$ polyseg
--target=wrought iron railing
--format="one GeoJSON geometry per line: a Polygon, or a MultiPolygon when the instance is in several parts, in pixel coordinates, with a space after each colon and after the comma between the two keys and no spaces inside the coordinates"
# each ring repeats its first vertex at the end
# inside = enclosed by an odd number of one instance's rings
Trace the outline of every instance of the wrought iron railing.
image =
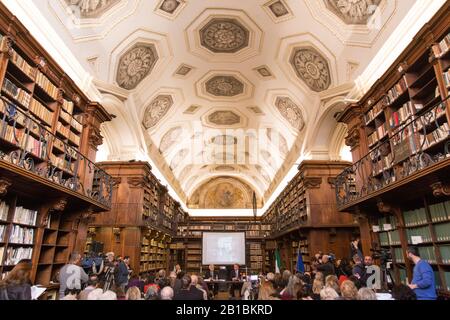
{"type": "Polygon", "coordinates": [[[113,182],[111,176],[97,166],[75,148],[53,134],[36,120],[1,95],[0,106],[0,160],[8,162],[29,172],[44,178],[58,185],[81,194],[108,207],[111,207],[113,182]],[[51,150],[55,146],[58,150],[59,154],[55,156],[51,150]]]}
{"type": "Polygon", "coordinates": [[[436,104],[427,111],[419,110],[416,114],[393,130],[391,137],[386,135],[385,140],[381,139],[373,149],[361,159],[344,170],[336,179],[336,199],[338,208],[346,207],[350,204],[359,200],[413,175],[424,169],[450,158],[450,133],[446,117],[448,98],[436,104]]]}

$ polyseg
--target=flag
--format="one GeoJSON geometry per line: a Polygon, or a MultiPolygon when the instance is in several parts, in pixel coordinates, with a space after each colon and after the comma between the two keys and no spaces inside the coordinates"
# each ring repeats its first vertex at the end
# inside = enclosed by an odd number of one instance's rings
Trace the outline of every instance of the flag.
{"type": "Polygon", "coordinates": [[[278,248],[275,251],[275,273],[280,273],[281,267],[281,261],[280,254],[278,248]]]}
{"type": "Polygon", "coordinates": [[[300,251],[300,247],[298,247],[297,254],[297,267],[296,265],[297,272],[301,272],[304,273],[305,271],[304,263],[303,262],[302,255],[300,251]]]}

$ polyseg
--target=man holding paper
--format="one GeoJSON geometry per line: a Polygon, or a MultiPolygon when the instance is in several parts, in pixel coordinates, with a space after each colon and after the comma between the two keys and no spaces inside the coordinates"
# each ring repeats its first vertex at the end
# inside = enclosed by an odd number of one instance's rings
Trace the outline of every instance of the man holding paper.
{"type": "Polygon", "coordinates": [[[408,247],[407,252],[407,256],[415,265],[413,271],[413,278],[409,286],[416,294],[418,300],[437,300],[435,281],[433,269],[427,261],[421,259],[419,251],[417,247],[408,247]]]}

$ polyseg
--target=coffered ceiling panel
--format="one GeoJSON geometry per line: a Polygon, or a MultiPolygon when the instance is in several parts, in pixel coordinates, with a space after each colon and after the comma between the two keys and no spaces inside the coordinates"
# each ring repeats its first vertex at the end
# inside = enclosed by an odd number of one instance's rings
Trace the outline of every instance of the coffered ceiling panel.
{"type": "MultiPolygon", "coordinates": [[[[30,0],[35,2],[53,28],[67,44],[84,68],[91,71],[101,94],[114,95],[122,106],[114,106],[126,120],[126,124],[111,126],[111,131],[116,128],[127,128],[136,134],[138,142],[183,201],[194,208],[248,208],[254,190],[257,196],[259,205],[263,205],[286,175],[305,154],[306,147],[313,141],[325,141],[314,136],[315,128],[329,109],[329,100],[342,98],[352,87],[353,82],[369,63],[383,43],[408,12],[415,0],[185,0],[30,0]],[[48,6],[39,5],[44,1],[48,1],[48,6]]],[[[115,158],[120,158],[120,148],[115,147],[115,158]]],[[[122,133],[117,132],[110,137],[120,137],[122,133]]]]}

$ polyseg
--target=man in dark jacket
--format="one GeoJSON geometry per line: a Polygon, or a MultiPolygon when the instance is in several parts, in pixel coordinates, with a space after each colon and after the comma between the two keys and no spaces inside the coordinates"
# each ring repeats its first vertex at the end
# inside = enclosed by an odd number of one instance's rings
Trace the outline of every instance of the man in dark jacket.
{"type": "Polygon", "coordinates": [[[322,258],[322,264],[317,265],[316,270],[323,273],[325,279],[328,275],[336,275],[334,266],[329,260],[329,256],[327,255],[323,255],[322,258]]]}
{"type": "Polygon", "coordinates": [[[203,300],[203,292],[195,287],[196,286],[191,286],[191,277],[188,275],[186,275],[181,279],[182,287],[175,295],[173,300],[203,300]]]}
{"type": "Polygon", "coordinates": [[[362,260],[358,254],[356,254],[353,256],[353,260],[355,264],[352,271],[353,276],[354,276],[358,279],[360,284],[362,287],[366,287],[368,285],[366,284],[367,276],[365,266],[363,265],[362,260]]]}
{"type": "Polygon", "coordinates": [[[124,259],[119,262],[118,269],[115,281],[117,285],[121,287],[124,292],[125,292],[125,288],[128,283],[129,277],[129,266],[128,268],[129,260],[130,259],[127,255],[124,259]]]}

